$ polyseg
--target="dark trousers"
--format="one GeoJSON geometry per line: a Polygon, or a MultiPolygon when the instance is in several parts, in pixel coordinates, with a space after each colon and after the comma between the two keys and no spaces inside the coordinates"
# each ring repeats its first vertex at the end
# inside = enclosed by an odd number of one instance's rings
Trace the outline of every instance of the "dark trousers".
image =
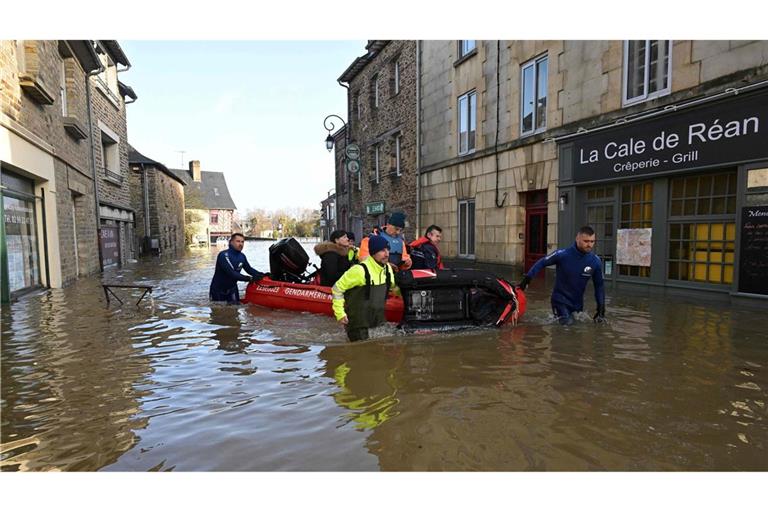
{"type": "Polygon", "coordinates": [[[551,303],[553,312],[556,317],[561,325],[572,325],[575,321],[573,314],[578,311],[572,309],[568,306],[561,303],[553,302],[551,303]]]}
{"type": "Polygon", "coordinates": [[[347,335],[350,342],[366,340],[369,338],[369,331],[367,327],[360,327],[358,328],[347,328],[347,335]]]}
{"type": "Polygon", "coordinates": [[[228,304],[240,304],[239,290],[236,285],[233,289],[222,291],[211,288],[209,292],[210,300],[215,301],[224,301],[228,304]]]}

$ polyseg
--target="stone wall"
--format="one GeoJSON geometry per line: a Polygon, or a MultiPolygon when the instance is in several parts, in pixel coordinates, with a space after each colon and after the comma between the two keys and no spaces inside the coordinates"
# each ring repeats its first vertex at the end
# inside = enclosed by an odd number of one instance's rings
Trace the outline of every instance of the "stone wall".
{"type": "MultiPolygon", "coordinates": [[[[73,118],[87,134],[88,115],[85,87],[85,72],[72,54],[66,42],[53,40],[34,40],[18,41],[6,40],[0,43],[0,110],[7,119],[50,145],[55,171],[55,181],[48,189],[55,197],[62,284],[66,285],[79,276],[90,275],[99,270],[93,182],[90,165],[90,139],[79,139],[65,130],[60,86],[63,64],[66,87],[66,115],[73,118]],[[33,75],[54,101],[50,104],[40,104],[21,89],[19,79],[23,75],[33,75]]],[[[34,174],[34,168],[26,170],[34,174]]]]}
{"type": "Polygon", "coordinates": [[[381,201],[385,202],[385,214],[395,211],[404,211],[407,216],[405,235],[409,241],[416,236],[416,115],[416,41],[389,41],[351,81],[348,95],[350,140],[360,146],[361,158],[363,233],[367,233],[384,220],[384,215],[365,215],[364,208],[365,204],[381,201]],[[395,171],[395,138],[400,135],[400,176],[395,171]],[[373,77],[379,81],[379,107],[374,106],[373,95],[373,77]],[[395,61],[399,64],[400,88],[396,95],[394,89],[395,61]],[[375,179],[374,149],[379,146],[379,181],[375,179]]]}

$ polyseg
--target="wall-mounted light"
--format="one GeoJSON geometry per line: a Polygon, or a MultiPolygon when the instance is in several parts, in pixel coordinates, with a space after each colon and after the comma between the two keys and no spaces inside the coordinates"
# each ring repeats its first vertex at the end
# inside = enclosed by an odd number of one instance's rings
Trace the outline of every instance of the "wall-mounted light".
{"type": "Polygon", "coordinates": [[[564,192],[560,194],[559,199],[559,210],[561,211],[565,211],[566,206],[568,203],[568,192],[564,192]]]}

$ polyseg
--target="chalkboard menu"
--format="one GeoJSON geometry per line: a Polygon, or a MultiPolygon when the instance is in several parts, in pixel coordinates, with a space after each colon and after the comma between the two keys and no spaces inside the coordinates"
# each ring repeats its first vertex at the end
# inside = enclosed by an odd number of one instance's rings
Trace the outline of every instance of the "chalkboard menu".
{"type": "Polygon", "coordinates": [[[99,240],[101,247],[102,267],[106,267],[120,263],[120,248],[118,228],[109,226],[107,227],[102,227],[99,231],[99,240]]]}
{"type": "Polygon", "coordinates": [[[768,206],[742,207],[741,246],[739,280],[739,292],[768,295],[768,206]]]}

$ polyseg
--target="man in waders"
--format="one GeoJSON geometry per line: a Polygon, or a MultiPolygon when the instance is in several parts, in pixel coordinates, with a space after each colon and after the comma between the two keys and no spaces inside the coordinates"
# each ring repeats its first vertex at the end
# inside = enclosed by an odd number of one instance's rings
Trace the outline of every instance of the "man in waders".
{"type": "Polygon", "coordinates": [[[360,263],[354,265],[332,286],[332,304],[335,318],[346,327],[348,337],[350,341],[367,340],[369,336],[368,329],[385,323],[385,303],[390,289],[399,294],[394,278],[394,273],[389,264],[389,245],[386,239],[377,235],[371,235],[368,239],[368,248],[371,256],[366,258],[360,263]]]}
{"type": "Polygon", "coordinates": [[[546,266],[556,265],[556,280],[551,299],[552,309],[560,324],[569,325],[574,323],[573,313],[583,311],[583,297],[588,280],[593,279],[597,311],[593,318],[595,322],[605,322],[605,301],[604,284],[601,261],[599,257],[592,253],[596,238],[594,230],[588,226],[584,226],[579,229],[574,243],[570,248],[560,249],[538,260],[523,278],[518,286],[525,290],[533,277],[546,266]]]}

